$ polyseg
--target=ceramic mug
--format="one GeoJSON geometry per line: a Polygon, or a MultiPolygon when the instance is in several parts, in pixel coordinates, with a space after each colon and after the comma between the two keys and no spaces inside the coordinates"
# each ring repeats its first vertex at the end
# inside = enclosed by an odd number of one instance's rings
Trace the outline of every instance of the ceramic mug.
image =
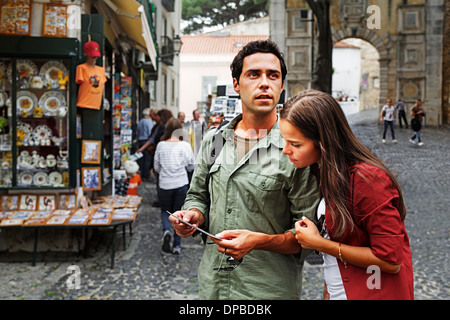
{"type": "Polygon", "coordinates": [[[36,89],[42,89],[44,85],[44,84],[43,80],[41,76],[33,76],[31,80],[30,87],[36,89]]]}
{"type": "Polygon", "coordinates": [[[67,107],[60,107],[58,111],[58,116],[61,117],[65,117],[67,113],[68,109],[67,107]]]}
{"type": "Polygon", "coordinates": [[[47,167],[54,167],[57,163],[57,161],[54,155],[52,154],[48,154],[46,159],[47,167]]]}

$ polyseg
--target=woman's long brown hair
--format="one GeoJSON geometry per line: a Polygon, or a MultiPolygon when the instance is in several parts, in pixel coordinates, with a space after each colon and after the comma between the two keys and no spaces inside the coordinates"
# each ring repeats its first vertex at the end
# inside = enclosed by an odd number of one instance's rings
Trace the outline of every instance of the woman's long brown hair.
{"type": "Polygon", "coordinates": [[[319,178],[322,192],[331,215],[334,226],[337,222],[334,236],[339,239],[345,232],[354,228],[352,216],[346,206],[349,188],[349,165],[356,163],[366,163],[377,167],[385,171],[398,191],[399,195],[399,202],[398,207],[402,222],[405,218],[406,211],[401,189],[395,177],[387,168],[382,161],[375,156],[369,149],[358,140],[352,131],[340,106],[332,96],[326,93],[315,90],[306,90],[288,100],[284,105],[279,116],[299,128],[305,137],[312,140],[321,153],[319,164],[319,178]]]}

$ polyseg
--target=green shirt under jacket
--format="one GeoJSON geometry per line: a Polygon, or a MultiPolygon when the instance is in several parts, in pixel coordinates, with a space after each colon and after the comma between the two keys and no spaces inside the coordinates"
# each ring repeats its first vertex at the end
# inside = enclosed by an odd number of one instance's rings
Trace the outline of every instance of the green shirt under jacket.
{"type": "MultiPolygon", "coordinates": [[[[183,209],[197,209],[205,215],[205,222],[203,227],[211,233],[216,234],[224,230],[243,229],[270,234],[282,234],[288,231],[295,232],[293,223],[305,216],[315,222],[315,213],[319,200],[319,194],[316,180],[308,168],[298,170],[282,152],[284,141],[280,134],[278,120],[267,136],[263,138],[237,163],[237,154],[234,142],[234,128],[243,116],[238,116],[220,130],[226,141],[210,170],[209,190],[211,205],[208,211],[208,194],[205,181],[208,169],[207,163],[210,158],[211,142],[216,129],[211,130],[205,135],[201,149],[197,157],[195,170],[183,209]]],[[[261,250],[254,250],[245,256],[242,263],[232,272],[217,272],[212,269],[219,267],[223,255],[217,251],[217,246],[208,239],[198,270],[200,297],[206,299],[299,299],[301,292],[301,274],[303,259],[298,255],[287,255],[261,250]]]]}

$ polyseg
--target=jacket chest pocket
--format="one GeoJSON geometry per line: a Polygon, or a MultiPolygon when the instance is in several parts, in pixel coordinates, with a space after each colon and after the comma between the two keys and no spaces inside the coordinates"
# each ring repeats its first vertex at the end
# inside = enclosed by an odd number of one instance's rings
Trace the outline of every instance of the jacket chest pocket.
{"type": "Polygon", "coordinates": [[[218,199],[217,195],[219,195],[220,185],[220,179],[221,165],[216,163],[214,163],[210,169],[209,174],[209,179],[208,190],[210,197],[211,205],[212,205],[216,204],[218,199]]]}
{"type": "Polygon", "coordinates": [[[248,207],[250,211],[257,212],[263,212],[267,210],[271,210],[275,208],[280,200],[282,185],[283,187],[283,181],[273,177],[264,175],[258,173],[250,172],[249,175],[249,181],[246,200],[248,201],[248,207]]]}

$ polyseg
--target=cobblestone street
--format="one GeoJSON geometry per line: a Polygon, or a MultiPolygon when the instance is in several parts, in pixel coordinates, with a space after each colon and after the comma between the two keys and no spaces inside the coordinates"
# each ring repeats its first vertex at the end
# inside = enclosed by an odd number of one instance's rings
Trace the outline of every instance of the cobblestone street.
{"type": "MultiPolygon", "coordinates": [[[[31,253],[0,254],[0,299],[51,300],[144,300],[197,299],[197,268],[203,248],[200,238],[182,239],[182,250],[180,255],[162,254],[161,247],[160,209],[151,206],[156,199],[155,182],[146,182],[138,191],[145,198],[133,227],[133,236],[126,235],[127,249],[122,249],[122,238],[118,236],[115,269],[110,269],[111,233],[106,231],[99,231],[94,234],[89,244],[88,256],[84,257],[73,254],[51,253],[39,254],[36,266],[31,266],[31,253]],[[67,267],[73,264],[79,266],[81,273],[80,289],[67,289],[67,267]]],[[[407,207],[406,228],[409,234],[412,251],[415,283],[415,298],[421,300],[450,298],[449,254],[450,206],[450,170],[448,165],[450,141],[450,128],[425,127],[422,131],[424,146],[420,147],[408,143],[412,130],[396,128],[397,144],[391,144],[390,137],[385,145],[381,143],[382,126],[377,125],[377,112],[371,109],[348,117],[353,129],[358,137],[381,158],[396,175],[402,187],[407,207]]],[[[305,263],[302,299],[313,300],[321,299],[323,286],[323,271],[320,265],[305,263]]]]}

